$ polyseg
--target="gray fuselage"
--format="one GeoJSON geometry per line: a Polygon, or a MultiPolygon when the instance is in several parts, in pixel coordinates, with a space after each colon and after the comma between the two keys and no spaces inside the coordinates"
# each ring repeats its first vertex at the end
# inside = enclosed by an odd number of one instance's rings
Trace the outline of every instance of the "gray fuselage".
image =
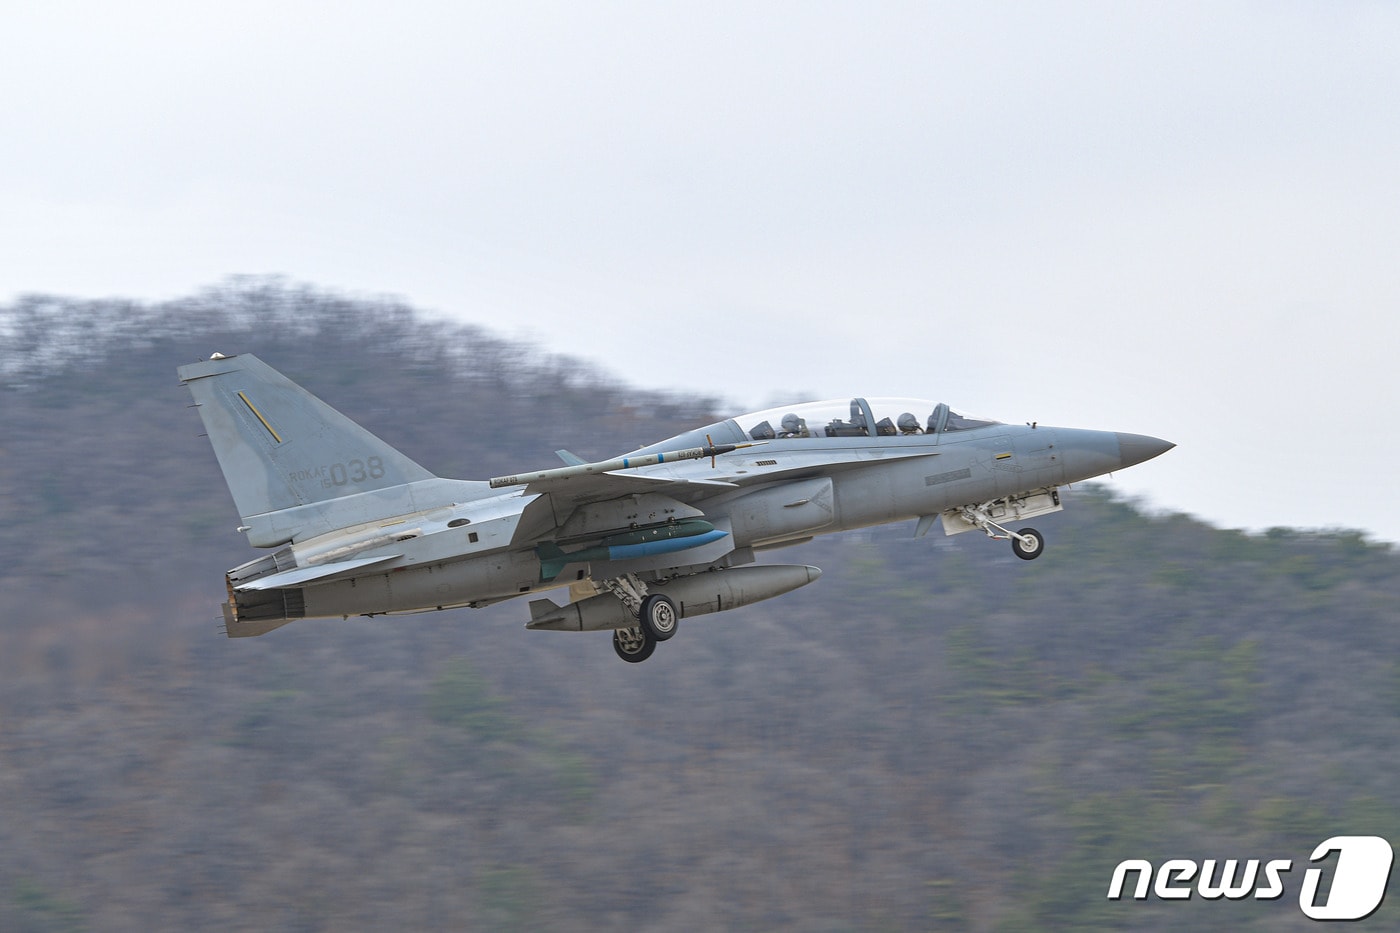
{"type": "MultiPolygon", "coordinates": [[[[666,496],[651,494],[646,514],[633,516],[633,524],[700,512],[731,534],[721,545],[630,561],[592,561],[569,565],[553,579],[543,579],[535,542],[546,529],[568,526],[570,515],[555,515],[550,493],[534,494],[520,489],[440,506],[293,544],[289,548],[297,566],[333,558],[391,556],[389,565],[349,579],[259,594],[278,617],[366,615],[484,604],[591,579],[636,572],[650,578],[750,562],[754,549],[783,546],[818,535],[935,515],[968,504],[1045,490],[1107,473],[1159,453],[1155,439],[1106,431],[994,424],[967,430],[905,436],[775,438],[716,458],[659,464],[635,470],[636,477],[671,481],[666,496]]],[[[704,443],[733,443],[748,440],[732,419],[678,436],[632,453],[637,456],[704,443]]],[[[255,598],[240,593],[248,619],[255,598]]]]}

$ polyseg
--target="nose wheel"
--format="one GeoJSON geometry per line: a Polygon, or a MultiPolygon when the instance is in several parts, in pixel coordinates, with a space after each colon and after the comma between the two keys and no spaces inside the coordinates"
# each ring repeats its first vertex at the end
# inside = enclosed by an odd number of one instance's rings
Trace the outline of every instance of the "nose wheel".
{"type": "MultiPolygon", "coordinates": [[[[1010,540],[1013,551],[1016,556],[1024,560],[1032,560],[1040,556],[1045,547],[1043,534],[1029,527],[1014,532],[991,518],[991,512],[1001,499],[979,505],[965,506],[960,510],[959,516],[966,524],[980,529],[989,537],[995,540],[1010,540]]],[[[1052,510],[1058,510],[1058,498],[1055,498],[1056,507],[1052,510]]],[[[1006,521],[1015,520],[1014,517],[1002,519],[1006,521]]]]}
{"type": "Polygon", "coordinates": [[[1032,560],[1040,556],[1044,549],[1044,539],[1042,534],[1034,529],[1026,528],[1016,532],[1012,532],[1010,536],[1012,549],[1016,556],[1024,560],[1032,560]]]}

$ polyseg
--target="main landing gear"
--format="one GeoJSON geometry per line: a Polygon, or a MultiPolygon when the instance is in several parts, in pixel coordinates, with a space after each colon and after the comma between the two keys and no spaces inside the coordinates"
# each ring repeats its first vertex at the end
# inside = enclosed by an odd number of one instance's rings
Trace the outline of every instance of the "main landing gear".
{"type": "Polygon", "coordinates": [[[1035,529],[1025,528],[1018,531],[1012,531],[992,520],[987,510],[993,503],[977,506],[966,506],[961,509],[960,517],[981,530],[989,537],[995,540],[1010,540],[1013,553],[1022,560],[1033,560],[1042,554],[1045,546],[1043,535],[1035,529]]]}
{"type": "Polygon", "coordinates": [[[648,593],[646,586],[635,574],[629,574],[603,583],[637,618],[637,626],[614,630],[613,644],[616,652],[624,661],[639,663],[650,657],[658,643],[672,638],[678,629],[679,613],[673,601],[665,595],[648,593]]]}
{"type": "Polygon", "coordinates": [[[628,662],[639,663],[650,657],[655,650],[656,642],[654,638],[648,637],[640,627],[613,630],[613,646],[619,657],[628,662]]]}

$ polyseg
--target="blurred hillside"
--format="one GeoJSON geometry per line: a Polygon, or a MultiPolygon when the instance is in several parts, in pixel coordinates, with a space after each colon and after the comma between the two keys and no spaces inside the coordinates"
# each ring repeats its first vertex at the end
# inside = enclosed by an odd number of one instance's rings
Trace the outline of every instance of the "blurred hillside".
{"type": "MultiPolygon", "coordinates": [[[[684,624],[682,634],[643,666],[618,662],[606,636],[525,632],[525,604],[381,620],[303,621],[261,638],[229,642],[218,630],[223,570],[254,557],[175,366],[216,352],[254,352],[438,474],[474,479],[553,463],[556,447],[600,458],[714,419],[713,401],[642,392],[590,367],[462,326],[425,321],[407,307],[251,279],[158,307],[34,296],[0,310],[0,930],[757,929],[1307,929],[1295,897],[1311,847],[1333,834],[1376,834],[1400,841],[1400,625],[1400,557],[1352,532],[1239,534],[1140,509],[1098,486],[1070,490],[1065,512],[1039,522],[1050,550],[1031,564],[976,536],[913,540],[910,526],[826,538],[769,558],[823,566],[819,583],[771,602],[684,624]],[[1297,867],[1280,902],[1107,902],[1112,867],[1124,858],[1293,858],[1297,867]]],[[[1390,899],[1374,921],[1394,925],[1400,902],[1390,899]]]]}

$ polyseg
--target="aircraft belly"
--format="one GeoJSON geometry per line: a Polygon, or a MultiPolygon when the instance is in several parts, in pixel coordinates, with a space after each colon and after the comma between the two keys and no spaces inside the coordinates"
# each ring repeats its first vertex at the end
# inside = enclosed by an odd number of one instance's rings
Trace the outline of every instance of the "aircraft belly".
{"type": "Polygon", "coordinates": [[[843,530],[863,527],[937,513],[949,507],[996,496],[997,479],[989,465],[978,463],[964,451],[955,448],[936,458],[887,463],[864,470],[841,474],[836,477],[836,496],[839,528],[843,530]]]}
{"type": "Polygon", "coordinates": [[[445,563],[429,564],[304,589],[307,617],[347,616],[434,609],[502,599],[552,587],[539,584],[539,560],[530,551],[511,551],[445,563]]]}
{"type": "MultiPolygon", "coordinates": [[[[696,573],[650,584],[651,591],[671,598],[682,619],[733,609],[784,594],[816,580],[821,572],[818,568],[802,565],[759,565],[725,570],[719,573],[696,573]]],[[[589,631],[623,628],[635,625],[637,620],[633,612],[610,593],[583,598],[561,606],[548,599],[531,600],[531,619],[526,628],[538,630],[589,631]]]]}

